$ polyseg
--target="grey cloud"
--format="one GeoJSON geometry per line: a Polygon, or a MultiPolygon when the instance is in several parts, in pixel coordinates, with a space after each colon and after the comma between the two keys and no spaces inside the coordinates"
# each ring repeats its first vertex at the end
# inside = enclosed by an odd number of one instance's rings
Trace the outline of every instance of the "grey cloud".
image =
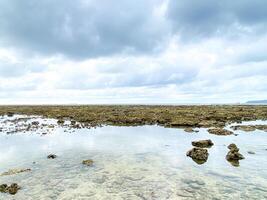
{"type": "Polygon", "coordinates": [[[242,34],[243,31],[245,35],[246,34],[251,34],[251,30],[246,31],[242,28],[247,27],[254,29],[252,32],[256,30],[256,34],[262,31],[266,31],[267,23],[267,2],[264,0],[226,0],[222,1],[206,0],[198,1],[194,0],[180,1],[174,0],[170,0],[167,13],[166,14],[168,18],[172,21],[174,31],[179,31],[183,38],[192,39],[205,37],[216,36],[231,35],[230,36],[242,34]]]}
{"type": "Polygon", "coordinates": [[[166,35],[167,25],[153,14],[156,5],[157,7],[162,0],[146,0],[128,1],[120,0],[118,1],[104,0],[100,2],[96,0],[79,0],[75,1],[69,0],[42,0],[38,1],[32,0],[23,1],[19,0],[4,0],[0,2],[0,35],[1,37],[0,44],[23,49],[47,55],[61,54],[69,56],[73,58],[82,58],[102,56],[126,52],[133,53],[144,53],[153,52],[161,43],[166,35]]]}
{"type": "Polygon", "coordinates": [[[44,71],[45,69],[45,67],[40,65],[34,65],[32,66],[25,63],[12,63],[5,61],[1,61],[0,59],[0,77],[9,78],[18,77],[32,73],[39,73],[44,71]]]}

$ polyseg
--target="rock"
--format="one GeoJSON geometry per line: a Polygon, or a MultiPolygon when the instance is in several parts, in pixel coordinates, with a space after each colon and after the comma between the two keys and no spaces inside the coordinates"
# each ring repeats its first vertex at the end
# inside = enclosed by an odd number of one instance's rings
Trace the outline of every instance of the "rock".
{"type": "Polygon", "coordinates": [[[246,152],[249,154],[255,154],[255,152],[251,151],[246,152]]]}
{"type": "Polygon", "coordinates": [[[239,130],[247,132],[251,132],[257,130],[267,131],[267,125],[234,125],[236,126],[232,126],[230,127],[234,130],[239,130]]]}
{"type": "Polygon", "coordinates": [[[6,184],[1,184],[0,187],[0,191],[1,193],[5,193],[7,190],[8,185],[6,184]]]}
{"type": "Polygon", "coordinates": [[[192,132],[196,133],[200,131],[196,130],[192,129],[194,128],[187,127],[189,128],[185,128],[184,131],[190,133],[194,133],[192,132]]]}
{"type": "Polygon", "coordinates": [[[209,139],[208,140],[204,140],[194,141],[192,143],[193,146],[203,148],[208,148],[214,145],[212,141],[209,139]]]}
{"type": "Polygon", "coordinates": [[[0,185],[0,192],[4,193],[8,193],[7,192],[12,195],[15,195],[20,188],[21,190],[21,188],[17,183],[13,183],[9,186],[6,184],[4,184],[0,185]]]}
{"type": "Polygon", "coordinates": [[[64,120],[60,119],[57,121],[57,124],[64,124],[66,122],[64,120]]]}
{"type": "Polygon", "coordinates": [[[34,121],[30,124],[37,126],[39,125],[39,122],[38,121],[34,121]]]}
{"type": "Polygon", "coordinates": [[[71,123],[71,125],[75,125],[76,123],[76,121],[72,120],[71,123]]]}
{"type": "Polygon", "coordinates": [[[253,126],[245,125],[239,125],[235,126],[231,126],[231,129],[236,130],[241,130],[247,132],[254,131],[257,129],[253,126]]]}
{"type": "Polygon", "coordinates": [[[57,156],[58,155],[52,154],[51,154],[46,157],[49,159],[55,159],[57,156]]]}
{"type": "Polygon", "coordinates": [[[9,117],[13,117],[14,113],[12,112],[7,112],[7,116],[9,117]]]}
{"type": "Polygon", "coordinates": [[[31,171],[31,169],[11,169],[6,172],[4,172],[1,174],[0,175],[1,176],[11,175],[20,173],[25,172],[31,171]]]}
{"type": "Polygon", "coordinates": [[[227,161],[228,161],[234,166],[239,166],[239,160],[240,160],[244,159],[244,156],[243,155],[239,153],[239,149],[236,145],[232,143],[232,144],[229,145],[228,148],[230,150],[227,154],[226,157],[227,161]]]}
{"type": "Polygon", "coordinates": [[[89,159],[87,160],[83,160],[82,163],[83,165],[92,166],[94,162],[92,161],[94,160],[89,159]]]}
{"type": "Polygon", "coordinates": [[[194,132],[195,131],[191,128],[185,128],[184,131],[190,133],[194,132]]]}
{"type": "Polygon", "coordinates": [[[11,184],[8,188],[8,190],[9,194],[14,195],[15,195],[20,188],[20,185],[19,187],[17,183],[15,183],[11,184]]]}
{"type": "Polygon", "coordinates": [[[219,128],[210,128],[212,129],[208,129],[208,131],[210,134],[221,135],[232,135],[233,133],[234,132],[225,129],[219,128]]]}
{"type": "Polygon", "coordinates": [[[231,143],[230,146],[229,144],[227,148],[231,150],[236,149],[239,151],[239,150],[236,145],[237,144],[231,143]]]}
{"type": "Polygon", "coordinates": [[[194,148],[188,151],[186,155],[192,158],[196,163],[201,164],[205,163],[207,161],[209,153],[208,155],[208,153],[207,149],[200,148],[196,147],[194,147],[194,148]]]}

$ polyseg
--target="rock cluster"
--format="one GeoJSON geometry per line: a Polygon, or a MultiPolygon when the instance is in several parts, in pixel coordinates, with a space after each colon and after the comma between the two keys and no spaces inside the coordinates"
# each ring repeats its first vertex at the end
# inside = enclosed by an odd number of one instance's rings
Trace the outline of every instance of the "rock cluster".
{"type": "Polygon", "coordinates": [[[15,195],[20,188],[21,190],[21,188],[17,183],[13,183],[9,186],[6,184],[4,184],[0,185],[0,192],[3,193],[8,193],[12,195],[15,195]]]}
{"type": "Polygon", "coordinates": [[[244,156],[243,155],[239,153],[239,149],[236,145],[232,143],[232,145],[231,143],[228,147],[229,151],[226,156],[227,161],[228,161],[234,166],[239,166],[239,160],[245,159],[244,158],[244,156]]]}
{"type": "Polygon", "coordinates": [[[185,154],[190,157],[191,157],[193,161],[194,161],[198,164],[202,164],[206,162],[208,158],[209,154],[207,149],[204,148],[210,148],[213,144],[213,143],[209,138],[208,140],[204,140],[194,141],[192,143],[193,146],[196,146],[190,150],[185,154]]]}

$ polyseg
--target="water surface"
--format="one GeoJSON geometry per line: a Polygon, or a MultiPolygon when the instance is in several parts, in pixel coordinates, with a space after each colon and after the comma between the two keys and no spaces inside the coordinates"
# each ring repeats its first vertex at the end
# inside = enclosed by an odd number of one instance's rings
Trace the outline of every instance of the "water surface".
{"type": "MultiPolygon", "coordinates": [[[[262,131],[247,132],[235,131],[238,135],[224,136],[219,136],[208,134],[206,129],[198,129],[199,133],[187,133],[180,129],[165,128],[156,126],[122,127],[107,126],[94,129],[70,129],[66,127],[57,127],[56,120],[39,118],[29,119],[16,125],[6,120],[19,117],[15,116],[12,118],[0,117],[0,150],[0,173],[15,168],[31,168],[33,171],[13,175],[0,177],[0,184],[16,182],[23,187],[15,196],[0,193],[0,199],[7,199],[30,200],[43,199],[47,200],[54,199],[70,200],[75,199],[258,199],[267,199],[267,133],[262,131]],[[209,149],[209,160],[202,165],[198,165],[190,158],[186,156],[186,152],[192,148],[191,142],[200,139],[211,139],[215,145],[209,149]],[[224,159],[228,151],[227,147],[230,143],[234,143],[240,148],[240,152],[245,156],[245,160],[240,160],[240,167],[234,167],[224,159]],[[50,130],[46,127],[29,132],[19,131],[14,134],[6,134],[10,128],[18,128],[19,124],[31,123],[33,120],[45,124],[52,124],[56,126],[50,130]],[[94,159],[93,167],[82,166],[81,162],[86,159],[94,159]],[[45,158],[50,152],[59,156],[53,160],[45,158]],[[255,151],[253,155],[246,152],[255,151]],[[41,134],[47,131],[46,135],[41,134]]],[[[256,121],[255,124],[264,122],[256,121]]]]}

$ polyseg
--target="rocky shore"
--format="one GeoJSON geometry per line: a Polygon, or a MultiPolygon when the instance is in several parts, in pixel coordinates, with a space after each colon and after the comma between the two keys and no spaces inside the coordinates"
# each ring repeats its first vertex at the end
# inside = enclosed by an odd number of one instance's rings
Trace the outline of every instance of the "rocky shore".
{"type": "Polygon", "coordinates": [[[86,126],[113,125],[124,126],[147,125],[158,125],[166,127],[181,127],[185,128],[204,127],[208,128],[215,127],[223,127],[227,124],[235,122],[254,120],[267,120],[267,106],[255,106],[235,105],[185,106],[163,106],[133,105],[108,105],[102,106],[98,105],[82,106],[75,106],[0,106],[0,115],[6,115],[11,116],[15,114],[35,115],[58,119],[60,124],[66,119],[73,120],[73,126],[75,126],[75,122],[80,122],[86,126]]]}

